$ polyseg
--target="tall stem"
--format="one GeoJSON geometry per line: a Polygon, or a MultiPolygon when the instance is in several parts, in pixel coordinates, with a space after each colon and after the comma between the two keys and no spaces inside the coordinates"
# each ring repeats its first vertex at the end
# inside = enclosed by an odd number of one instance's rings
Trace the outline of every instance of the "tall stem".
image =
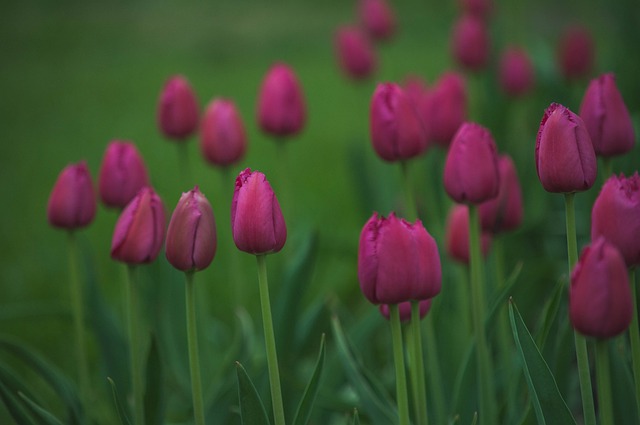
{"type": "Polygon", "coordinates": [[[189,156],[188,145],[188,141],[182,141],[176,143],[178,151],[179,163],[180,175],[182,180],[182,184],[187,188],[191,185],[191,174],[189,156]]]}
{"type": "Polygon", "coordinates": [[[271,392],[275,425],[285,425],[285,420],[284,411],[280,380],[274,332],[269,295],[266,264],[266,255],[256,255],[258,267],[259,288],[265,341],[271,392]]]}
{"type": "Polygon", "coordinates": [[[390,313],[390,320],[396,377],[396,389],[399,420],[399,425],[409,425],[409,410],[407,388],[404,359],[401,327],[399,310],[396,304],[389,305],[390,313]]]}
{"type": "Polygon", "coordinates": [[[191,380],[194,415],[196,425],[205,425],[205,420],[200,370],[199,355],[197,332],[195,304],[194,272],[185,272],[186,279],[185,292],[186,297],[187,333],[191,380]]]}
{"type": "Polygon", "coordinates": [[[406,209],[406,218],[411,221],[416,219],[418,215],[415,202],[413,191],[411,185],[409,169],[408,160],[402,160],[400,164],[401,164],[401,168],[404,188],[405,189],[406,209]]]}
{"type": "Polygon", "coordinates": [[[438,424],[446,423],[446,416],[447,408],[444,396],[444,391],[441,390],[444,388],[441,372],[441,367],[438,356],[435,331],[433,325],[433,317],[428,316],[425,320],[427,346],[426,344],[427,358],[428,363],[431,393],[434,407],[433,410],[435,421],[438,424]]]}
{"type": "Polygon", "coordinates": [[[423,360],[423,354],[421,333],[420,306],[419,301],[412,300],[411,303],[411,338],[413,339],[414,361],[414,369],[411,374],[412,377],[415,381],[416,396],[417,404],[416,408],[417,414],[417,425],[428,425],[427,405],[425,376],[425,372],[423,360]]]}
{"type": "Polygon", "coordinates": [[[638,412],[638,416],[640,419],[640,328],[638,320],[637,290],[637,286],[635,280],[635,267],[630,270],[630,283],[632,292],[633,310],[633,315],[631,324],[629,330],[631,344],[632,358],[632,363],[634,376],[636,395],[636,403],[638,412]]]}
{"type": "Polygon", "coordinates": [[[596,365],[597,381],[599,405],[600,421],[601,425],[608,424],[614,424],[613,410],[611,389],[610,370],[608,345],[606,340],[598,340],[596,343],[596,365]]]}
{"type": "Polygon", "coordinates": [[[138,314],[138,292],[137,283],[135,277],[135,265],[128,265],[128,289],[127,293],[128,297],[127,303],[128,309],[130,356],[131,373],[134,411],[134,425],[144,425],[143,386],[143,374],[141,360],[141,352],[140,348],[141,344],[140,326],[138,314]]]}

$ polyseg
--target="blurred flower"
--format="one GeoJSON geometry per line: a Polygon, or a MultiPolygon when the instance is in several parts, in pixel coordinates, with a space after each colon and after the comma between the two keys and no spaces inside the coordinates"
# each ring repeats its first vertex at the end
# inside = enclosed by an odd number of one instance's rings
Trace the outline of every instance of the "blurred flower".
{"type": "Polygon", "coordinates": [[[105,152],[102,162],[99,175],[99,193],[102,201],[106,206],[116,208],[124,208],[138,192],[142,188],[149,185],[149,178],[145,164],[139,152],[132,142],[115,140],[109,143],[105,152]]]}
{"type": "Polygon", "coordinates": [[[429,141],[432,141],[444,148],[448,148],[455,134],[462,123],[466,120],[467,112],[467,96],[464,78],[457,73],[449,72],[442,75],[438,81],[433,85],[426,97],[424,109],[425,107],[426,112],[423,116],[426,121],[425,126],[429,141]]]}
{"type": "Polygon", "coordinates": [[[413,224],[398,218],[392,212],[387,219],[374,213],[365,225],[360,236],[358,258],[358,275],[362,292],[372,304],[397,304],[404,301],[429,299],[438,294],[441,288],[441,268],[439,255],[435,240],[426,230],[419,219],[413,224]]]}
{"type": "Polygon", "coordinates": [[[305,104],[301,87],[293,70],[285,64],[277,63],[270,68],[263,81],[260,90],[258,102],[258,123],[263,132],[277,137],[291,136],[300,132],[305,124],[306,115],[305,104]]]}
{"type": "Polygon", "coordinates": [[[567,79],[577,79],[585,76],[592,70],[595,53],[595,43],[590,32],[587,28],[580,26],[571,26],[566,29],[562,35],[558,47],[558,60],[561,73],[567,79]]]}
{"type": "Polygon", "coordinates": [[[365,33],[357,27],[350,27],[342,26],[336,31],[335,38],[335,48],[338,61],[341,69],[345,75],[355,80],[364,79],[370,76],[375,70],[377,63],[374,49],[365,33]]]}
{"type": "Polygon", "coordinates": [[[47,213],[48,222],[52,226],[71,230],[87,226],[92,222],[95,216],[96,208],[96,200],[91,176],[86,163],[83,161],[76,164],[71,164],[65,167],[58,176],[48,200],[47,213]]]}
{"type": "Polygon", "coordinates": [[[458,2],[463,13],[463,14],[467,14],[472,15],[478,18],[485,19],[490,15],[493,9],[493,0],[458,0],[458,2]]]}
{"type": "Polygon", "coordinates": [[[571,275],[571,284],[569,294],[569,303],[570,317],[573,327],[581,334],[602,339],[614,337],[624,331],[631,323],[633,311],[633,302],[626,268],[623,258],[616,248],[601,237],[584,249],[571,275]]]}
{"type": "Polygon", "coordinates": [[[596,155],[608,157],[625,154],[633,149],[635,141],[634,128],[628,110],[616,85],[614,73],[604,74],[590,82],[582,101],[579,114],[586,126],[592,141],[596,155]]]}
{"type": "Polygon", "coordinates": [[[162,132],[167,138],[179,141],[183,141],[189,137],[196,131],[199,117],[199,108],[197,100],[186,78],[178,75],[170,78],[166,83],[160,96],[158,104],[157,118],[159,127],[162,132]]]}
{"type": "Polygon", "coordinates": [[[479,71],[484,68],[488,60],[490,44],[488,31],[485,22],[481,19],[475,16],[467,14],[460,17],[453,27],[451,46],[453,57],[462,67],[472,71],[479,71]]]}
{"type": "Polygon", "coordinates": [[[392,10],[386,0],[360,0],[358,6],[358,15],[364,27],[372,38],[376,40],[385,40],[390,39],[395,32],[396,27],[395,16],[392,10]]]}
{"type": "Polygon", "coordinates": [[[495,234],[516,229],[522,222],[523,210],[523,203],[521,189],[515,166],[511,158],[506,154],[499,157],[498,162],[500,181],[498,196],[479,205],[479,214],[482,227],[485,230],[495,234]]]}
{"type": "Polygon", "coordinates": [[[143,187],[124,209],[116,222],[111,247],[111,258],[129,264],[138,264],[151,262],[158,256],[164,241],[166,221],[164,206],[160,198],[151,187],[143,187]]]}
{"type": "MultiPolygon", "coordinates": [[[[469,213],[468,206],[463,204],[455,204],[451,209],[447,220],[446,231],[446,250],[448,255],[453,259],[468,266],[470,257],[469,246],[469,213]]],[[[480,236],[481,250],[483,257],[487,256],[491,246],[492,237],[489,232],[482,231],[480,236]]]]}
{"type": "MultiPolygon", "coordinates": [[[[398,306],[400,315],[400,319],[402,322],[406,322],[410,321],[411,317],[411,302],[409,301],[398,303],[398,306]]],[[[425,317],[430,309],[432,301],[432,299],[427,299],[419,301],[419,313],[421,319],[425,317]]],[[[379,309],[382,315],[388,320],[390,319],[390,313],[388,304],[380,304],[379,309]]]]}
{"type": "Polygon", "coordinates": [[[632,176],[627,178],[622,174],[618,176],[612,176],[606,181],[593,205],[591,220],[591,236],[592,240],[602,236],[610,243],[616,246],[622,255],[628,267],[640,266],[640,178],[637,172],[632,176]]]}
{"type": "Polygon", "coordinates": [[[173,213],[168,227],[166,239],[166,258],[177,269],[183,271],[201,270],[209,266],[213,259],[217,249],[215,218],[210,203],[197,187],[186,193],[183,193],[173,213]]]}
{"type": "Polygon", "coordinates": [[[537,136],[535,152],[536,165],[538,176],[545,190],[551,192],[568,193],[587,190],[594,184],[597,172],[597,166],[595,154],[588,131],[581,118],[562,105],[553,103],[546,109],[541,122],[537,136]]]}
{"type": "Polygon", "coordinates": [[[202,153],[206,160],[212,164],[220,166],[227,166],[235,163],[241,160],[245,153],[247,144],[247,139],[243,123],[234,103],[230,100],[220,98],[216,98],[211,101],[207,107],[201,123],[200,140],[200,145],[202,153]]]}
{"type": "Polygon", "coordinates": [[[499,79],[500,85],[503,91],[510,96],[515,97],[523,95],[531,91],[535,82],[534,69],[530,59],[526,51],[520,48],[512,47],[504,51],[500,62],[499,79]]]}
{"type": "Polygon", "coordinates": [[[272,253],[280,251],[285,244],[287,233],[285,222],[277,198],[264,174],[247,168],[239,174],[236,180],[231,213],[232,232],[234,241],[239,250],[255,255],[272,253]]]}

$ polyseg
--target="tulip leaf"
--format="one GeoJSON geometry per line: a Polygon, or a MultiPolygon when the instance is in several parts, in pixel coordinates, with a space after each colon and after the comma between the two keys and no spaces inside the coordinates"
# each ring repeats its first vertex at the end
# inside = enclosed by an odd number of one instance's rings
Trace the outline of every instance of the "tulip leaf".
{"type": "Polygon", "coordinates": [[[317,362],[311,378],[306,388],[299,405],[293,423],[295,425],[305,425],[308,423],[311,416],[313,405],[319,389],[319,385],[325,358],[326,351],[325,342],[325,336],[323,333],[321,337],[320,349],[317,362]]]}
{"type": "Polygon", "coordinates": [[[115,405],[118,417],[121,425],[132,425],[128,418],[124,407],[119,397],[115,382],[109,377],[107,379],[111,387],[115,405]]]}
{"type": "Polygon", "coordinates": [[[524,264],[520,261],[515,265],[513,270],[498,292],[493,298],[486,316],[485,325],[487,326],[493,321],[501,306],[502,306],[508,301],[509,295],[512,292],[524,264]]]}
{"type": "Polygon", "coordinates": [[[236,362],[236,369],[238,382],[238,386],[240,409],[242,424],[245,425],[270,425],[270,423],[263,403],[254,385],[242,365],[238,362],[236,362]]]}
{"type": "Polygon", "coordinates": [[[62,422],[59,420],[52,414],[43,408],[33,401],[23,393],[19,392],[18,395],[24,402],[28,409],[35,417],[39,419],[39,423],[43,425],[62,425],[62,422]]]}
{"type": "Polygon", "coordinates": [[[146,387],[144,397],[145,421],[147,425],[161,425],[163,422],[163,413],[164,407],[162,387],[163,389],[163,381],[162,364],[158,349],[157,339],[153,334],[151,337],[151,343],[147,359],[146,370],[146,387]]]}
{"type": "Polygon", "coordinates": [[[15,394],[13,394],[0,380],[0,398],[5,405],[11,417],[14,419],[17,424],[26,425],[39,425],[34,420],[25,410],[24,404],[20,402],[15,394]]]}
{"type": "Polygon", "coordinates": [[[529,332],[515,304],[510,299],[509,314],[514,338],[519,352],[522,358],[525,377],[530,391],[531,399],[539,425],[551,424],[576,424],[575,420],[561,395],[554,377],[529,332]]]}
{"type": "Polygon", "coordinates": [[[351,425],[360,425],[359,415],[358,412],[357,408],[354,408],[353,416],[352,418],[351,425]]]}
{"type": "Polygon", "coordinates": [[[557,315],[560,305],[563,293],[565,292],[565,287],[563,283],[559,282],[555,286],[551,297],[545,304],[541,314],[543,321],[541,328],[536,339],[536,343],[541,350],[544,348],[548,336],[557,315]]]}

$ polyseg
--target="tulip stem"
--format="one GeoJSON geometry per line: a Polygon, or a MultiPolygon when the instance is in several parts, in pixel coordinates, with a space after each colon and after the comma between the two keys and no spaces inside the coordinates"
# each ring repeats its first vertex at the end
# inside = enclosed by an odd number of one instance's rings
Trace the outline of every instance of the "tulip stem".
{"type": "Polygon", "coordinates": [[[285,420],[284,411],[280,380],[274,332],[269,295],[266,262],[266,255],[256,255],[258,267],[259,287],[262,315],[265,340],[268,368],[275,425],[285,425],[285,420]]]}
{"type": "Polygon", "coordinates": [[[602,160],[602,170],[603,182],[606,182],[613,173],[612,166],[612,161],[611,157],[603,157],[602,160]]]}
{"type": "MultiPolygon", "coordinates": [[[[592,394],[592,387],[590,373],[587,347],[585,338],[574,330],[574,338],[578,368],[581,396],[583,405],[584,425],[596,425],[596,420],[594,404],[592,394]]],[[[574,193],[565,193],[565,200],[566,224],[568,254],[569,276],[578,258],[575,218],[574,193]]]]}
{"type": "Polygon", "coordinates": [[[445,417],[447,409],[445,404],[444,393],[442,390],[444,387],[441,372],[441,367],[438,356],[437,347],[437,339],[435,334],[435,330],[433,326],[433,316],[428,316],[425,320],[427,345],[426,343],[427,358],[429,370],[429,379],[430,377],[432,399],[434,400],[433,406],[435,406],[433,410],[436,423],[443,424],[447,422],[445,417]]]}
{"type": "Polygon", "coordinates": [[[406,218],[411,221],[417,219],[418,215],[415,201],[411,183],[409,168],[409,160],[403,160],[400,162],[404,189],[405,189],[406,205],[406,218]]]}
{"type": "Polygon", "coordinates": [[[188,144],[184,141],[177,143],[179,162],[180,173],[183,184],[186,188],[190,186],[191,174],[190,170],[188,144]]]}
{"type": "Polygon", "coordinates": [[[417,411],[417,425],[427,425],[428,423],[426,390],[422,343],[421,332],[420,306],[419,301],[411,300],[411,338],[413,339],[414,363],[414,369],[411,375],[416,382],[415,386],[416,390],[418,403],[416,407],[417,411]]]}
{"type": "Polygon", "coordinates": [[[195,302],[194,271],[184,273],[187,281],[185,286],[187,323],[187,333],[191,380],[192,394],[195,423],[197,425],[205,425],[205,420],[200,369],[198,343],[196,319],[195,302]]]}
{"type": "Polygon", "coordinates": [[[390,320],[396,377],[396,390],[398,410],[399,420],[399,425],[409,425],[409,410],[404,358],[401,326],[399,309],[397,304],[389,304],[390,316],[390,320]]]}
{"type": "Polygon", "coordinates": [[[606,340],[598,340],[596,343],[596,365],[597,381],[599,404],[599,408],[600,424],[614,424],[614,420],[612,400],[610,375],[609,352],[608,344],[606,340]]]}
{"type": "Polygon", "coordinates": [[[635,383],[636,397],[636,401],[638,413],[638,417],[640,418],[640,328],[638,320],[637,292],[637,288],[635,280],[635,267],[630,270],[629,278],[632,292],[633,312],[632,321],[629,330],[631,345],[633,370],[635,383]]]}
{"type": "Polygon", "coordinates": [[[135,274],[136,269],[134,265],[128,265],[128,289],[127,293],[128,297],[127,303],[128,309],[130,356],[132,386],[134,410],[134,425],[144,425],[143,381],[140,346],[141,337],[139,326],[138,307],[137,309],[138,298],[135,274]]]}

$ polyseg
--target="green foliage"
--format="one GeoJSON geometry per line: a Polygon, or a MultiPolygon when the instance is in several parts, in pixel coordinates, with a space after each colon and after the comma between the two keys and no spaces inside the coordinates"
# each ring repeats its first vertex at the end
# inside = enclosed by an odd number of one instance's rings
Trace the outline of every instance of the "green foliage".
{"type": "Polygon", "coordinates": [[[236,367],[238,383],[238,391],[240,402],[240,412],[243,425],[269,425],[270,423],[262,401],[254,385],[241,364],[237,362],[236,367]]]}

